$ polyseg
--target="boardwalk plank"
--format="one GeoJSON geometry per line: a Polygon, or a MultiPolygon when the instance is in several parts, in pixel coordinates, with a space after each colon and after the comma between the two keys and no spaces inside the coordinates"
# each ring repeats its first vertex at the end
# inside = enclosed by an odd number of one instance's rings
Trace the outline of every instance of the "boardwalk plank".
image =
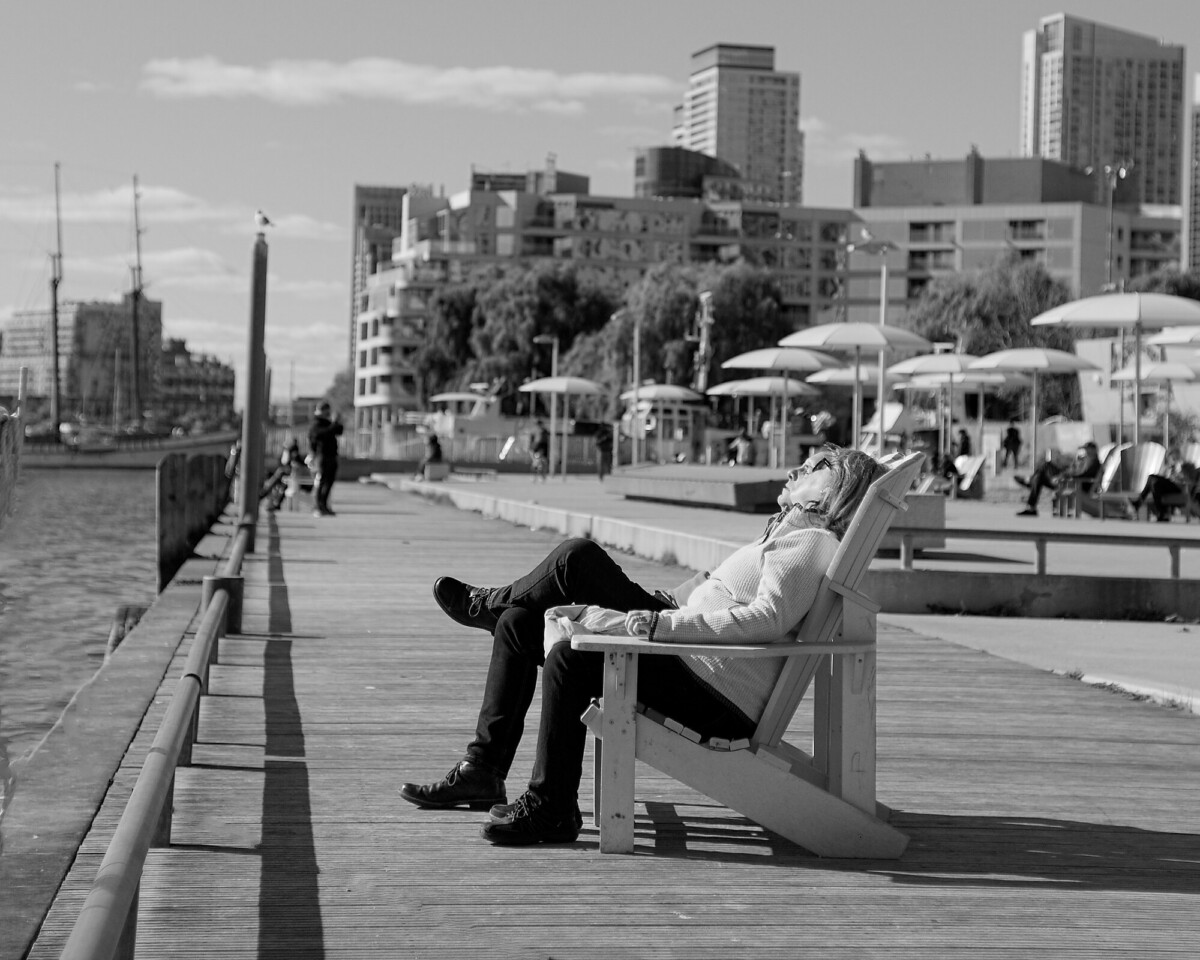
{"type": "MultiPolygon", "coordinates": [[[[285,513],[263,523],[262,552],[248,562],[244,633],[224,639],[203,710],[194,766],[177,774],[173,848],[152,851],[143,882],[139,957],[401,957],[756,958],[1105,957],[1195,957],[1200,951],[1195,915],[1200,889],[1200,729],[1195,718],[897,628],[882,630],[879,661],[879,793],[913,841],[899,862],[822,861],[654,771],[640,768],[634,856],[601,856],[590,824],[575,845],[514,850],[490,846],[478,836],[481,813],[417,810],[395,796],[402,780],[438,778],[460,756],[473,728],[491,639],[442,617],[428,594],[434,576],[448,572],[474,583],[498,583],[539,559],[556,538],[373,488],[347,486],[332,521],[285,513]]],[[[31,957],[55,957],[133,778],[123,768],[31,957]]],[[[653,586],[678,583],[687,573],[622,556],[630,574],[653,586]]],[[[518,793],[532,761],[536,700],[508,789],[518,793]]],[[[580,800],[589,811],[591,783],[585,776],[580,800]]],[[[802,738],[807,721],[802,710],[792,732],[802,738]]],[[[130,760],[147,747],[140,733],[130,760]]]]}

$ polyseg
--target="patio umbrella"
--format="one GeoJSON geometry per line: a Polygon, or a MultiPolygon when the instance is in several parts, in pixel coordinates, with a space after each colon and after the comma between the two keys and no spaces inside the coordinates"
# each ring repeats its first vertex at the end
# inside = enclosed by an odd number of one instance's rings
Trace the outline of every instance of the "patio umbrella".
{"type": "Polygon", "coordinates": [[[1028,387],[1031,383],[1030,377],[1019,373],[970,369],[963,372],[925,373],[914,376],[900,385],[900,389],[933,390],[940,390],[948,383],[965,388],[974,387],[979,396],[978,411],[978,449],[982,452],[983,444],[984,414],[983,396],[985,392],[1006,387],[1028,387]]]}
{"type": "Polygon", "coordinates": [[[1141,382],[1141,347],[1143,330],[1182,326],[1200,326],[1200,301],[1161,293],[1114,293],[1089,297],[1063,304],[1041,314],[1030,321],[1032,325],[1053,325],[1083,327],[1108,327],[1134,331],[1135,340],[1134,367],[1135,410],[1134,415],[1134,444],[1140,440],[1140,417],[1136,408],[1141,382]]]}
{"type": "Polygon", "coordinates": [[[1074,354],[1048,348],[1032,347],[998,351],[980,358],[971,364],[972,369],[1025,373],[1031,375],[1031,470],[1037,466],[1037,394],[1039,374],[1057,374],[1076,373],[1082,370],[1097,370],[1096,365],[1074,354]]]}
{"type": "Polygon", "coordinates": [[[1159,333],[1147,338],[1145,342],[1161,346],[1182,345],[1200,342],[1200,326],[1184,326],[1164,329],[1159,333]]]}
{"type": "Polygon", "coordinates": [[[1166,404],[1164,416],[1164,426],[1163,447],[1169,449],[1169,418],[1172,381],[1192,381],[1200,379],[1200,372],[1185,363],[1174,361],[1151,362],[1139,371],[1131,367],[1126,367],[1113,373],[1111,379],[1124,382],[1137,380],[1141,383],[1166,384],[1166,404]]]}
{"type": "MultiPolygon", "coordinates": [[[[909,331],[895,327],[863,322],[844,322],[811,326],[788,335],[779,342],[781,346],[816,348],[839,352],[853,352],[855,370],[860,369],[862,352],[879,355],[882,368],[877,371],[879,386],[879,403],[883,404],[886,391],[882,362],[887,350],[932,350],[932,342],[909,331]]],[[[856,387],[853,399],[853,446],[858,447],[860,439],[862,396],[861,387],[856,387]]]]}
{"type": "MultiPolygon", "coordinates": [[[[843,365],[839,360],[821,352],[795,347],[776,346],[749,351],[724,361],[721,365],[723,369],[743,369],[800,372],[810,372],[843,365]]],[[[783,399],[783,411],[781,436],[782,450],[777,458],[774,443],[772,443],[772,460],[779,459],[771,466],[785,466],[787,421],[786,410],[786,399],[783,399]]]]}
{"type": "MultiPolygon", "coordinates": [[[[619,395],[619,399],[624,401],[636,398],[639,406],[643,400],[649,401],[657,413],[658,404],[664,401],[687,402],[701,402],[705,399],[703,395],[685,386],[669,384],[651,384],[640,385],[636,390],[632,389],[619,395]]],[[[659,462],[663,462],[663,432],[659,418],[658,436],[659,462]]],[[[634,410],[634,418],[639,417],[640,411],[634,410]]]]}
{"type": "MultiPolygon", "coordinates": [[[[949,398],[950,417],[953,418],[953,397],[954,381],[951,375],[969,370],[972,363],[979,358],[975,356],[960,353],[947,352],[917,356],[888,367],[888,372],[897,375],[943,375],[942,386],[948,390],[949,398]]],[[[941,403],[941,393],[939,388],[938,404],[939,408],[939,456],[945,456],[949,446],[946,442],[945,427],[940,409],[941,403]]]]}
{"type": "Polygon", "coordinates": [[[566,376],[555,376],[535,379],[518,387],[519,392],[540,393],[550,394],[552,404],[556,403],[556,397],[562,394],[564,407],[561,454],[562,476],[565,481],[567,473],[567,440],[569,416],[569,396],[574,395],[602,395],[605,391],[603,385],[588,379],[566,376]]]}

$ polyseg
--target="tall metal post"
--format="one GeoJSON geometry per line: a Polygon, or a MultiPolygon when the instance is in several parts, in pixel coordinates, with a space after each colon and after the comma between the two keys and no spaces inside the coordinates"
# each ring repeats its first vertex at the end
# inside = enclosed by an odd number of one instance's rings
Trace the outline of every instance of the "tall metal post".
{"type": "Polygon", "coordinates": [[[131,267],[132,277],[131,306],[131,337],[130,341],[131,361],[131,386],[130,397],[131,419],[140,425],[143,415],[140,388],[141,364],[140,351],[139,308],[142,291],[142,272],[140,239],[141,231],[138,214],[138,179],[136,174],[133,178],[134,223],[135,252],[136,256],[135,266],[131,267]]]}
{"type": "Polygon", "coordinates": [[[265,342],[266,295],[268,246],[264,235],[261,231],[256,237],[252,254],[251,302],[247,352],[247,371],[242,430],[241,471],[238,503],[240,520],[249,527],[248,552],[254,551],[264,453],[263,447],[264,391],[266,377],[265,342]]]}
{"type": "Polygon", "coordinates": [[[51,344],[52,366],[51,420],[54,442],[60,441],[61,405],[61,394],[59,340],[59,309],[58,290],[63,278],[62,273],[62,248],[60,190],[60,165],[55,163],[55,195],[57,250],[52,257],[51,295],[51,344]]]}
{"type": "Polygon", "coordinates": [[[635,319],[633,349],[633,377],[634,381],[633,394],[633,413],[631,419],[632,450],[631,459],[632,465],[636,466],[640,461],[640,441],[641,427],[639,390],[641,381],[640,358],[640,313],[635,319]]]}
{"type": "MultiPolygon", "coordinates": [[[[879,425],[878,446],[878,458],[883,459],[885,448],[886,427],[884,418],[886,398],[886,367],[887,347],[882,346],[878,358],[878,378],[877,409],[879,425]]],[[[886,327],[887,317],[887,296],[888,274],[887,253],[891,245],[885,245],[880,249],[881,266],[880,283],[881,287],[879,324],[881,328],[886,327]]]]}

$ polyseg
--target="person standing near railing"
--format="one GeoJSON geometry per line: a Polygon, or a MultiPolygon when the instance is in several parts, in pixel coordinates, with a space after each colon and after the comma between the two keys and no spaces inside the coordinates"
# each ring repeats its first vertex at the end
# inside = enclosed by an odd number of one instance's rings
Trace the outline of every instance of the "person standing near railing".
{"type": "Polygon", "coordinates": [[[314,516],[335,516],[329,505],[329,498],[338,470],[338,438],[344,431],[339,415],[333,415],[330,403],[323,401],[315,408],[314,419],[308,432],[310,467],[314,474],[314,491],[315,503],[314,516]]]}

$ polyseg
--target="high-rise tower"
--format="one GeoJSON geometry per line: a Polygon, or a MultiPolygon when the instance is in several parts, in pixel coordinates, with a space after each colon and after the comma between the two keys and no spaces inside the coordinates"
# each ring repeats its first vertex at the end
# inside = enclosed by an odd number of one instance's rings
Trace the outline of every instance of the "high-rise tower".
{"type": "Polygon", "coordinates": [[[676,107],[673,140],[676,145],[717,157],[737,167],[744,179],[768,186],[770,199],[795,204],[801,203],[803,179],[803,145],[799,128],[800,74],[774,70],[774,47],[716,44],[694,53],[688,87],[682,105],[676,107]]]}
{"type": "Polygon", "coordinates": [[[1190,188],[1189,201],[1184,213],[1184,232],[1186,239],[1186,253],[1183,265],[1186,270],[1200,271],[1200,74],[1195,74],[1194,79],[1193,102],[1191,122],[1191,149],[1189,178],[1190,188]]]}
{"type": "Polygon", "coordinates": [[[1132,166],[1138,201],[1173,205],[1181,202],[1185,112],[1184,47],[1064,14],[1043,18],[1037,29],[1024,34],[1020,149],[1023,156],[1040,156],[1081,168],[1101,169],[1105,165],[1132,166]]]}
{"type": "Polygon", "coordinates": [[[357,346],[358,314],[367,309],[366,295],[368,279],[382,263],[390,262],[392,241],[400,235],[403,225],[403,202],[407,187],[365,186],[356,184],[354,188],[354,203],[352,221],[352,260],[351,299],[349,323],[349,366],[353,371],[357,346]]]}

